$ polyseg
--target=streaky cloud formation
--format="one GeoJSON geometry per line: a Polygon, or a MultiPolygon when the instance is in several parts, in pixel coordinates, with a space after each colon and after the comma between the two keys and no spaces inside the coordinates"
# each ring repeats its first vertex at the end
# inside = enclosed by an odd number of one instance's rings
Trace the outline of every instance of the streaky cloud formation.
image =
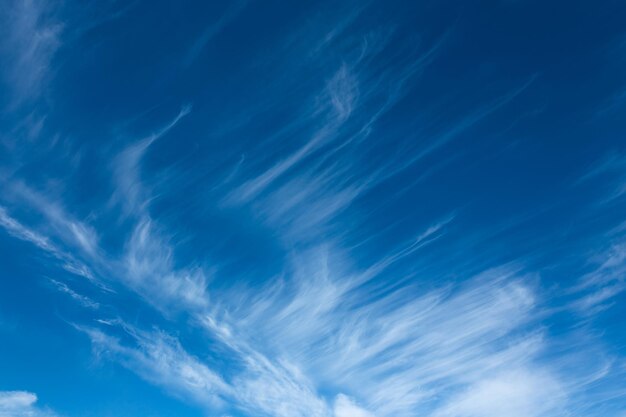
{"type": "Polygon", "coordinates": [[[399,1],[199,4],[143,1],[87,3],[29,0],[11,1],[0,12],[0,108],[0,417],[148,415],[259,417],[552,417],[622,417],[626,405],[624,307],[626,256],[624,113],[624,6],[532,2],[422,3],[399,1]]]}

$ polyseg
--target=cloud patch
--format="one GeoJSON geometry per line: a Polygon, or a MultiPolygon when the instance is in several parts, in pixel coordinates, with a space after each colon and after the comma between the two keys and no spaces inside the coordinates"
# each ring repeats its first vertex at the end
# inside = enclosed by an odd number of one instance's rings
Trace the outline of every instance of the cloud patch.
{"type": "Polygon", "coordinates": [[[57,417],[57,415],[51,411],[40,407],[36,404],[38,400],[37,395],[33,393],[25,391],[0,391],[0,417],[57,417]]]}

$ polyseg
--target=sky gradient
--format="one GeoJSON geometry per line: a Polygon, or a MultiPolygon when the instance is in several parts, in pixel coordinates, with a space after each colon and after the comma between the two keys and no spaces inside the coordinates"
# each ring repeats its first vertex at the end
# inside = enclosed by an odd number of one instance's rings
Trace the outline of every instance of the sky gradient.
{"type": "Polygon", "coordinates": [[[5,0],[0,13],[0,417],[555,417],[626,417],[626,2],[620,1],[459,0],[423,1],[135,1],[5,0]]]}

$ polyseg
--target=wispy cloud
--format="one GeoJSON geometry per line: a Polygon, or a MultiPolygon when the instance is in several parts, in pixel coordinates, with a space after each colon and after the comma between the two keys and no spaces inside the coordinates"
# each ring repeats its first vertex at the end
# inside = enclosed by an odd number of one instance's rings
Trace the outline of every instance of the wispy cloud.
{"type": "MultiPolygon", "coordinates": [[[[367,140],[374,130],[375,123],[391,110],[410,90],[410,85],[425,67],[432,63],[446,39],[445,35],[424,50],[408,47],[407,54],[412,59],[405,59],[393,71],[381,70],[380,65],[390,59],[384,52],[391,41],[390,35],[371,34],[364,37],[358,53],[349,53],[329,77],[320,91],[314,91],[302,100],[307,103],[294,121],[278,130],[275,135],[286,139],[286,143],[299,143],[295,150],[278,158],[262,158],[257,164],[267,166],[259,172],[254,164],[238,169],[238,176],[244,179],[239,184],[228,191],[224,201],[228,205],[248,205],[262,218],[292,241],[314,236],[325,230],[325,226],[357,199],[390,175],[396,169],[381,165],[364,164],[360,156],[376,151],[367,140]]],[[[388,164],[403,165],[408,155],[403,155],[388,164]]],[[[269,147],[270,153],[282,155],[269,147]]],[[[276,142],[267,139],[268,147],[276,142]]]]}
{"type": "Polygon", "coordinates": [[[84,295],[78,293],[71,288],[65,283],[55,280],[51,279],[50,282],[60,291],[68,295],[82,305],[82,306],[93,309],[98,309],[100,305],[88,297],[84,295]]]}
{"type": "Polygon", "coordinates": [[[557,362],[548,366],[541,358],[549,344],[542,329],[535,324],[540,308],[535,290],[515,269],[505,268],[486,271],[455,287],[448,286],[419,294],[415,288],[404,287],[381,297],[369,294],[367,288],[348,288],[327,261],[317,267],[317,276],[310,268],[292,277],[302,281],[287,293],[282,287],[270,288],[231,305],[223,303],[225,309],[217,316],[212,312],[195,313],[198,321],[231,360],[232,367],[226,376],[206,361],[188,353],[177,340],[158,331],[147,332],[122,324],[124,336],[110,336],[105,331],[81,327],[91,339],[97,352],[122,363],[149,381],[167,389],[174,395],[192,399],[213,411],[222,407],[221,398],[236,408],[255,415],[296,416],[411,416],[417,413],[432,416],[497,416],[505,410],[513,416],[546,416],[563,411],[587,372],[564,375],[557,362]],[[320,394],[317,387],[330,385],[340,392],[335,397],[320,394]]]}
{"type": "Polygon", "coordinates": [[[5,83],[13,93],[12,107],[41,94],[44,82],[51,72],[51,62],[55,53],[61,44],[61,36],[62,24],[54,20],[51,15],[54,3],[43,0],[28,0],[24,1],[10,1],[4,5],[0,19],[4,26],[1,46],[2,54],[11,65],[5,67],[5,83]]]}
{"type": "Polygon", "coordinates": [[[178,269],[174,267],[173,251],[162,236],[155,231],[155,227],[149,219],[142,219],[136,226],[128,242],[122,267],[118,272],[129,287],[141,294],[150,302],[156,306],[187,309],[196,308],[205,308],[209,302],[207,290],[207,280],[202,268],[178,269]]]}
{"type": "Polygon", "coordinates": [[[488,271],[458,290],[443,289],[420,295],[414,294],[415,289],[403,288],[382,297],[368,294],[366,289],[356,288],[346,291],[346,283],[335,277],[323,263],[316,274],[301,274],[301,282],[290,295],[270,289],[267,295],[258,294],[235,310],[234,325],[241,322],[254,340],[268,340],[268,347],[278,355],[291,357],[304,369],[356,396],[376,415],[409,415],[428,411],[439,392],[471,385],[484,379],[487,375],[512,366],[526,366],[541,349],[543,342],[538,332],[522,332],[531,321],[535,305],[533,291],[508,269],[488,271]]]}
{"type": "Polygon", "coordinates": [[[222,397],[230,392],[230,388],[220,377],[197,358],[187,353],[176,339],[161,332],[149,332],[141,331],[124,323],[114,322],[114,324],[121,324],[124,335],[130,339],[126,344],[118,337],[111,336],[97,329],[79,326],[76,327],[88,335],[98,356],[116,360],[148,381],[171,391],[175,394],[192,400],[201,405],[212,408],[220,405],[222,397]]]}
{"type": "Polygon", "coordinates": [[[619,240],[611,244],[602,252],[597,253],[591,261],[593,266],[592,270],[584,274],[579,280],[578,285],[573,287],[572,291],[578,295],[578,297],[571,306],[580,312],[588,315],[596,313],[605,309],[611,304],[616,296],[626,290],[626,284],[625,280],[626,272],[626,244],[619,240]]]}
{"type": "MultiPolygon", "coordinates": [[[[0,226],[4,228],[11,235],[21,240],[29,242],[61,262],[62,267],[69,272],[82,277],[86,278],[95,283],[97,280],[94,274],[89,267],[69,253],[64,251],[51,242],[50,239],[25,226],[9,215],[5,208],[0,206],[0,226]]],[[[102,286],[99,282],[97,285],[102,286]]]]}
{"type": "Polygon", "coordinates": [[[169,132],[186,116],[191,112],[192,108],[189,104],[181,107],[179,113],[170,121],[164,126],[142,139],[135,142],[128,146],[114,158],[112,165],[115,183],[115,191],[111,198],[112,203],[121,205],[126,216],[132,215],[137,216],[146,215],[146,205],[150,198],[150,194],[141,178],[141,168],[140,163],[146,152],[154,142],[169,132]]]}
{"type": "MultiPolygon", "coordinates": [[[[183,268],[174,268],[173,250],[164,233],[159,232],[159,227],[150,216],[147,203],[151,197],[149,187],[145,186],[140,176],[140,160],[151,144],[169,132],[183,118],[191,112],[191,106],[182,106],[178,114],[162,128],[126,148],[114,159],[113,168],[116,190],[112,199],[122,205],[122,216],[130,216],[134,226],[129,231],[122,256],[110,254],[101,247],[99,233],[89,224],[77,219],[65,209],[64,205],[45,193],[37,191],[18,179],[6,182],[7,196],[18,206],[32,208],[41,215],[43,221],[38,226],[26,226],[10,216],[4,207],[0,207],[0,225],[12,235],[35,245],[54,258],[62,261],[62,267],[69,272],[86,277],[99,287],[108,290],[108,285],[96,275],[104,275],[110,280],[121,282],[144,297],[151,304],[160,308],[173,308],[181,302],[185,309],[193,306],[204,307],[208,301],[205,273],[201,267],[183,268]],[[39,231],[45,230],[53,239],[39,231]]],[[[97,302],[86,299],[60,282],[58,288],[86,306],[96,306],[97,302]]]]}
{"type": "Polygon", "coordinates": [[[227,399],[232,406],[258,414],[273,415],[281,417],[328,416],[325,403],[315,395],[310,386],[292,369],[285,365],[273,363],[254,351],[249,351],[238,343],[230,346],[236,353],[243,354],[236,366],[243,367],[244,371],[230,378],[229,383],[204,362],[185,351],[178,340],[161,332],[146,332],[122,323],[122,327],[126,336],[130,336],[130,344],[124,344],[119,337],[113,337],[99,330],[80,326],[77,328],[89,335],[98,356],[118,361],[147,380],[168,390],[175,395],[189,399],[211,411],[225,409],[227,399]]]}
{"type": "Polygon", "coordinates": [[[329,110],[331,116],[326,116],[327,120],[320,129],[313,132],[311,138],[298,149],[284,159],[278,162],[258,176],[247,181],[232,192],[227,201],[238,202],[246,202],[255,197],[281,176],[321,146],[332,140],[341,124],[349,117],[356,98],[356,82],[344,64],[335,74],[328,83],[320,99],[322,101],[314,111],[314,115],[326,115],[329,110]]]}
{"type": "MultiPolygon", "coordinates": [[[[414,138],[415,132],[383,132],[377,123],[393,110],[413,89],[425,69],[433,64],[451,35],[449,30],[429,45],[406,46],[406,54],[409,58],[389,57],[386,53],[395,39],[392,35],[365,36],[360,53],[347,54],[337,70],[330,74],[321,91],[315,91],[300,101],[313,103],[303,107],[289,126],[277,127],[276,136],[285,138],[281,146],[297,144],[292,152],[286,154],[272,146],[276,142],[268,140],[267,150],[259,154],[256,162],[251,158],[246,158],[249,163],[237,169],[239,184],[226,190],[225,205],[249,208],[290,243],[334,234],[328,227],[349,207],[361,198],[365,198],[373,191],[414,168],[426,157],[485,120],[519,96],[531,85],[535,77],[484,104],[441,131],[426,137],[414,138]],[[387,149],[383,150],[375,140],[367,140],[384,134],[387,149]],[[395,58],[393,69],[385,69],[383,64],[395,58]],[[396,150],[385,158],[380,157],[381,153],[389,152],[389,148],[396,150]]],[[[229,186],[236,182],[229,176],[229,186]]]]}
{"type": "Polygon", "coordinates": [[[513,417],[530,417],[547,416],[566,412],[562,409],[565,393],[561,384],[554,376],[537,369],[514,370],[481,381],[465,391],[452,398],[435,416],[474,417],[495,417],[505,415],[513,417]]]}
{"type": "Polygon", "coordinates": [[[596,205],[604,205],[616,203],[622,199],[626,193],[626,155],[620,153],[612,152],[591,166],[584,175],[583,175],[575,182],[575,186],[587,183],[591,183],[605,193],[604,198],[596,205]]]}

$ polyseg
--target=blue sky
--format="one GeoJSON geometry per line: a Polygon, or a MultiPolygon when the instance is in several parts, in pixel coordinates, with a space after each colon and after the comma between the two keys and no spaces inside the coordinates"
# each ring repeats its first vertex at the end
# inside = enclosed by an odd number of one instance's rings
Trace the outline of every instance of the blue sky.
{"type": "Polygon", "coordinates": [[[305,1],[283,2],[244,0],[217,2],[6,0],[0,16],[0,417],[188,417],[467,417],[626,417],[626,139],[626,3],[619,1],[305,1]]]}

